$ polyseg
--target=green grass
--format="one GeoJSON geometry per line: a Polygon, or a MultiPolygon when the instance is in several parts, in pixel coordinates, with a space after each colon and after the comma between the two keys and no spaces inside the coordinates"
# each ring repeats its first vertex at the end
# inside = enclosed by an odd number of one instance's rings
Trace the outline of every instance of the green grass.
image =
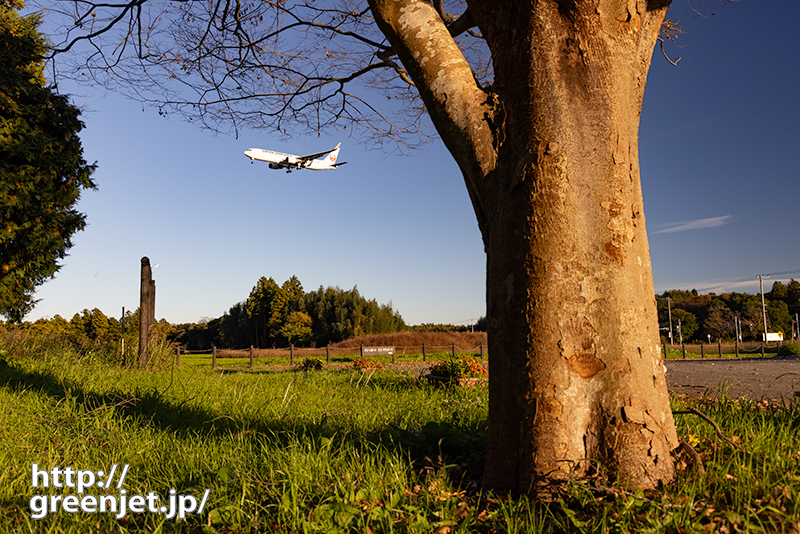
{"type": "MultiPolygon", "coordinates": [[[[771,406],[724,397],[689,404],[710,416],[745,453],[719,439],[710,425],[695,415],[676,415],[678,432],[698,450],[707,471],[701,475],[687,468],[664,492],[636,493],[616,487],[603,476],[568,482],[560,499],[549,503],[482,493],[478,488],[485,446],[488,390],[433,388],[411,375],[385,371],[365,374],[355,371],[221,373],[188,364],[177,370],[143,372],[112,367],[93,355],[5,352],[0,374],[0,532],[368,532],[463,532],[791,532],[800,520],[800,410],[791,406],[771,406]],[[31,463],[44,468],[108,469],[114,464],[131,464],[124,486],[129,495],[151,491],[165,495],[169,489],[200,495],[207,487],[211,493],[204,514],[180,521],[155,514],[131,514],[117,521],[112,514],[51,514],[41,520],[30,519],[29,498],[44,490],[31,488],[31,463]]],[[[687,400],[675,400],[675,410],[685,410],[687,400]]]]}
{"type": "MultiPolygon", "coordinates": [[[[719,359],[720,356],[717,345],[712,344],[707,346],[704,354],[700,352],[694,352],[687,350],[685,353],[685,359],[699,359],[703,358],[710,359],[719,359]]],[[[763,358],[760,350],[749,350],[747,351],[741,350],[738,356],[733,352],[723,352],[720,358],[727,359],[763,358]]],[[[667,347],[667,359],[684,359],[684,352],[679,349],[674,349],[667,347]]],[[[764,356],[768,358],[776,356],[776,350],[772,348],[766,352],[764,356]]]]}
{"type": "MultiPolygon", "coordinates": [[[[193,354],[180,354],[180,367],[201,367],[210,368],[212,363],[212,354],[193,354]]],[[[218,357],[216,362],[219,369],[249,367],[250,363],[249,355],[240,357],[218,357]]],[[[290,365],[290,356],[285,356],[264,358],[254,357],[254,368],[280,365],[285,366],[290,365]]],[[[411,354],[395,355],[396,364],[409,363],[423,363],[422,353],[411,354]]],[[[331,356],[331,363],[338,364],[351,364],[358,355],[357,351],[352,355],[341,355],[331,356]]],[[[444,353],[427,353],[425,361],[432,363],[437,361],[446,360],[452,357],[452,353],[448,352],[444,353]]],[[[392,357],[388,355],[368,356],[385,366],[392,364],[392,357]]],[[[295,365],[299,365],[306,357],[296,355],[294,361],[295,365]]],[[[326,358],[324,354],[314,356],[326,364],[326,358]]],[[[471,353],[459,352],[458,354],[469,354],[475,357],[479,357],[478,353],[471,353]]]]}

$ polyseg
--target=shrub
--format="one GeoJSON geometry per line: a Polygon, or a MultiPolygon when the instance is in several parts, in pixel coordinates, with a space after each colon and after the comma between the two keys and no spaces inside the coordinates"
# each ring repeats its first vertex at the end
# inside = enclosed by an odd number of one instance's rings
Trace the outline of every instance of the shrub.
{"type": "Polygon", "coordinates": [[[472,356],[463,355],[456,358],[452,358],[438,362],[430,367],[430,373],[434,375],[456,378],[479,377],[488,375],[488,371],[483,366],[481,361],[477,358],[472,356]]]}
{"type": "Polygon", "coordinates": [[[778,350],[778,355],[783,356],[800,355],[800,342],[794,341],[789,341],[781,345],[778,350]]]}
{"type": "Polygon", "coordinates": [[[324,367],[323,363],[320,359],[316,358],[305,358],[298,367],[297,369],[305,372],[322,370],[324,367]]]}

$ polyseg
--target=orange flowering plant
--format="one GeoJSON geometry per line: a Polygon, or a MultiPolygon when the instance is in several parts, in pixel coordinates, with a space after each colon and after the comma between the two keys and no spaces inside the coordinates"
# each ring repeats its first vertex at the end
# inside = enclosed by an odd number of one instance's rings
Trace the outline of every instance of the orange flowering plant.
{"type": "Polygon", "coordinates": [[[374,369],[379,370],[384,369],[384,366],[379,362],[373,358],[367,358],[360,356],[356,356],[353,361],[353,367],[360,370],[365,371],[369,369],[374,369]]]}
{"type": "Polygon", "coordinates": [[[482,377],[488,375],[488,371],[483,367],[481,360],[474,356],[462,355],[455,358],[440,361],[430,367],[430,373],[431,375],[455,378],[482,377]]]}

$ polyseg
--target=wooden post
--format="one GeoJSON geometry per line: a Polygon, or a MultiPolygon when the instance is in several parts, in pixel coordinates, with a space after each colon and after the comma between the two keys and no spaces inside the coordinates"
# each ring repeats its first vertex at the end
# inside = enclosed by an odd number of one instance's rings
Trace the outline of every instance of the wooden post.
{"type": "Polygon", "coordinates": [[[392,351],[392,364],[395,364],[396,362],[396,357],[395,355],[396,351],[396,347],[393,346],[392,351]]]}
{"type": "Polygon", "coordinates": [[[686,353],[685,344],[683,341],[681,342],[682,348],[683,358],[686,359],[686,353]]]}
{"type": "Polygon", "coordinates": [[[480,356],[482,361],[484,360],[484,352],[483,345],[481,342],[479,345],[480,352],[480,356]]]}
{"type": "Polygon", "coordinates": [[[455,343],[452,343],[452,347],[451,348],[452,352],[452,356],[455,360],[456,354],[456,348],[455,343]]]}
{"type": "Polygon", "coordinates": [[[250,345],[250,350],[249,354],[250,358],[250,362],[249,367],[252,369],[254,366],[254,349],[253,345],[250,345]]]}
{"type": "Polygon", "coordinates": [[[140,285],[140,305],[139,310],[140,314],[139,353],[139,360],[140,368],[145,368],[147,364],[151,331],[155,322],[154,318],[155,300],[155,283],[152,279],[152,272],[149,259],[148,257],[142,257],[141,262],[140,285]]]}
{"type": "Polygon", "coordinates": [[[735,341],[735,347],[736,357],[738,360],[740,356],[739,353],[739,345],[738,334],[735,341]]]}
{"type": "Polygon", "coordinates": [[[701,357],[704,358],[705,358],[704,344],[703,344],[701,340],[700,344],[701,352],[701,357]]]}
{"type": "Polygon", "coordinates": [[[121,356],[124,362],[125,358],[125,308],[123,305],[122,310],[122,314],[120,322],[121,330],[121,356]]]}
{"type": "Polygon", "coordinates": [[[294,347],[291,343],[290,345],[290,364],[293,365],[294,365],[294,347]]]}
{"type": "Polygon", "coordinates": [[[761,350],[762,358],[765,358],[765,342],[762,340],[761,346],[761,350]]]}
{"type": "Polygon", "coordinates": [[[427,361],[426,352],[426,347],[424,342],[422,345],[422,352],[423,362],[425,362],[427,361]]]}
{"type": "Polygon", "coordinates": [[[212,345],[212,370],[217,368],[216,367],[217,351],[216,346],[212,345]]]}
{"type": "Polygon", "coordinates": [[[360,345],[360,356],[362,360],[364,356],[363,345],[364,344],[360,345]]]}
{"type": "Polygon", "coordinates": [[[718,340],[718,348],[720,360],[722,357],[722,353],[721,340],[718,340]]]}
{"type": "Polygon", "coordinates": [[[330,364],[331,360],[330,359],[330,347],[329,343],[326,347],[326,358],[327,364],[330,364]]]}

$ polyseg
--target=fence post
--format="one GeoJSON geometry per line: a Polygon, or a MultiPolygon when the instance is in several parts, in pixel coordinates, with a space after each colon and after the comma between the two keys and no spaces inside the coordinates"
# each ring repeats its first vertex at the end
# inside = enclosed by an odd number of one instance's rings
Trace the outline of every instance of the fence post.
{"type": "Polygon", "coordinates": [[[762,341],[761,346],[761,350],[762,358],[765,358],[765,344],[763,340],[762,341]]]}
{"type": "Polygon", "coordinates": [[[703,344],[701,340],[700,344],[701,352],[701,357],[704,358],[705,358],[704,344],[703,344]]]}
{"type": "Polygon", "coordinates": [[[423,362],[425,362],[427,361],[426,352],[426,347],[424,342],[422,345],[422,354],[423,362]]]}
{"type": "Polygon", "coordinates": [[[361,344],[360,347],[360,356],[362,360],[364,357],[363,344],[361,344]]]}
{"type": "Polygon", "coordinates": [[[176,355],[176,361],[175,365],[176,367],[180,366],[180,360],[181,350],[180,346],[177,346],[176,355]]]}
{"type": "Polygon", "coordinates": [[[329,343],[326,347],[326,358],[327,364],[330,364],[330,347],[329,343]]]}
{"type": "Polygon", "coordinates": [[[721,340],[718,340],[718,348],[720,360],[722,357],[722,353],[721,340]]]}
{"type": "Polygon", "coordinates": [[[294,365],[294,348],[293,344],[290,344],[290,364],[293,365],[294,365]]]}
{"type": "Polygon", "coordinates": [[[738,360],[740,356],[739,353],[739,343],[738,334],[735,341],[735,347],[736,357],[738,360]]]}
{"type": "Polygon", "coordinates": [[[249,363],[250,368],[253,368],[254,366],[254,349],[253,345],[250,345],[250,354],[249,352],[250,360],[250,365],[249,363]]]}
{"type": "Polygon", "coordinates": [[[395,364],[396,362],[396,358],[395,354],[396,352],[396,348],[394,345],[392,348],[392,364],[395,364]]]}
{"type": "Polygon", "coordinates": [[[665,341],[662,345],[664,355],[664,359],[667,359],[667,349],[665,341]]]}
{"type": "Polygon", "coordinates": [[[682,346],[683,359],[686,359],[686,353],[685,344],[682,340],[681,344],[682,346]]]}
{"type": "Polygon", "coordinates": [[[216,367],[217,351],[217,350],[215,345],[212,345],[212,370],[217,368],[216,367]]]}
{"type": "Polygon", "coordinates": [[[451,348],[452,352],[452,356],[455,360],[456,356],[456,348],[455,343],[452,343],[452,347],[451,348]]]}
{"type": "Polygon", "coordinates": [[[483,343],[480,343],[479,346],[480,352],[480,356],[482,361],[484,360],[484,356],[483,343]]]}

